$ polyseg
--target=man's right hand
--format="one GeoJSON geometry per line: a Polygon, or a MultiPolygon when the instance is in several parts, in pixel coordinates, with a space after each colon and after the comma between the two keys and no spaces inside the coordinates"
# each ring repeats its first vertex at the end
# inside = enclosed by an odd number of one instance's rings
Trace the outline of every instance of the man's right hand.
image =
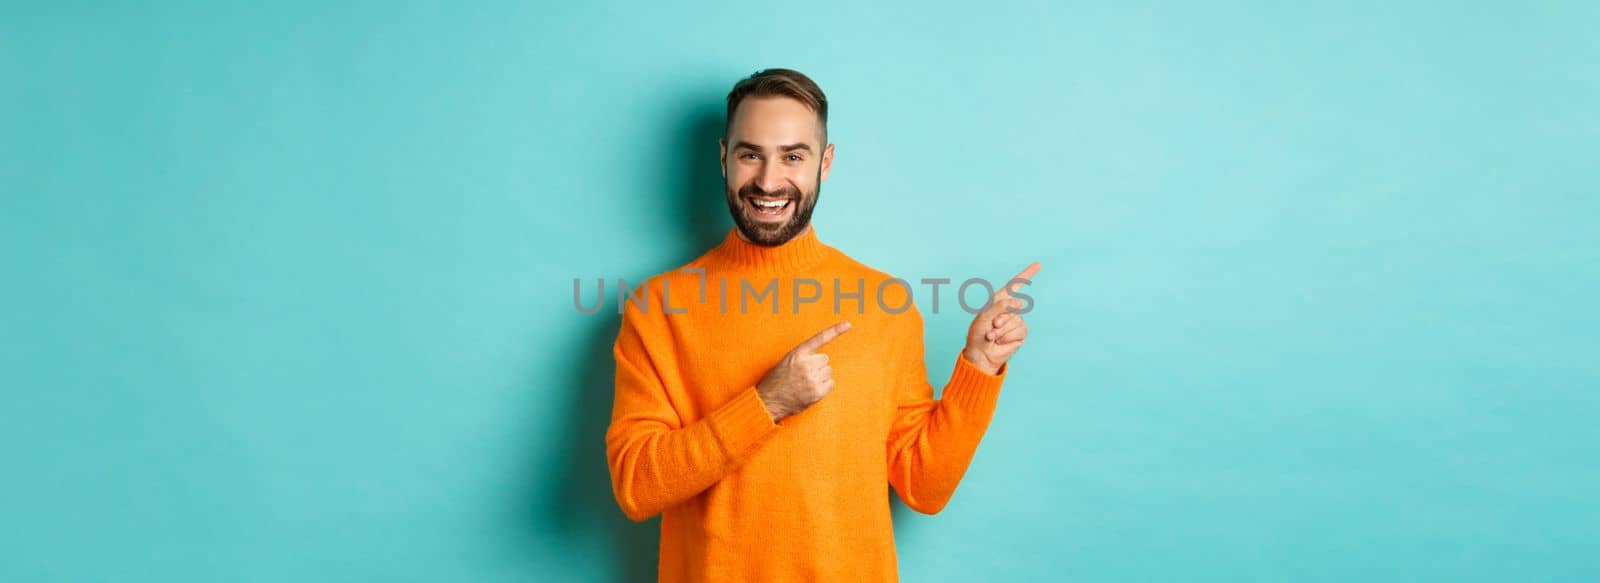
{"type": "Polygon", "coordinates": [[[757,391],[775,422],[804,410],[830,393],[834,386],[827,355],[819,352],[822,347],[842,334],[850,328],[849,322],[841,322],[826,329],[795,347],[757,384],[757,391]]]}

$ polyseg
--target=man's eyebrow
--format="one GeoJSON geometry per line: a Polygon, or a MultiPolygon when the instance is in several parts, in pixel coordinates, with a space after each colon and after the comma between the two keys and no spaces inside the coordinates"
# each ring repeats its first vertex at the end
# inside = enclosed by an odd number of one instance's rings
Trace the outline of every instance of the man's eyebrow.
{"type": "MultiPolygon", "coordinates": [[[[803,150],[809,152],[813,151],[807,143],[798,143],[780,146],[779,150],[787,152],[790,151],[803,150]]],[[[758,152],[764,152],[764,148],[758,145],[742,141],[735,143],[734,150],[746,149],[758,152]]]]}

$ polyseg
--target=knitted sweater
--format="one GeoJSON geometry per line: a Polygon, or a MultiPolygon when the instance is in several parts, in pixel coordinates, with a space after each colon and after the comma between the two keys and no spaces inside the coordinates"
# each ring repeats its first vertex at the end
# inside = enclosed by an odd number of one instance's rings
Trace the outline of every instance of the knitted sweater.
{"type": "Polygon", "coordinates": [[[990,376],[960,357],[939,401],[927,380],[923,348],[923,322],[909,287],[819,241],[814,228],[782,245],[762,248],[731,232],[719,246],[679,269],[652,277],[627,299],[615,347],[615,405],[605,441],[614,494],[625,515],[640,522],[661,513],[660,581],[896,581],[898,577],[887,483],[911,509],[933,515],[947,504],[969,464],[993,414],[1006,368],[990,376]],[[801,412],[774,423],[755,387],[765,374],[798,344],[843,319],[851,329],[818,351],[828,355],[835,385],[832,392],[801,412]]]}

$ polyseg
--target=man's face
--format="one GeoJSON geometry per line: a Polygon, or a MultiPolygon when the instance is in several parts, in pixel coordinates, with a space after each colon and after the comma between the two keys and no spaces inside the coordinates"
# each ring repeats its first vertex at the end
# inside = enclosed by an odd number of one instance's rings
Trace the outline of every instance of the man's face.
{"type": "Polygon", "coordinates": [[[728,138],[721,142],[721,156],[727,201],[735,223],[743,237],[757,245],[774,246],[786,242],[804,231],[809,224],[822,182],[828,175],[833,155],[833,145],[823,146],[822,129],[816,114],[799,101],[785,97],[751,97],[741,102],[730,125],[728,138]]]}

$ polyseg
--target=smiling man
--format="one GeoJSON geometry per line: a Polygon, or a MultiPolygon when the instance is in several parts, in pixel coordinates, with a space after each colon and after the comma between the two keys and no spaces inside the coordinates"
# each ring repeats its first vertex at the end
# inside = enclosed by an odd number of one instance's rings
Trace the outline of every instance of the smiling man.
{"type": "MultiPolygon", "coordinates": [[[[989,425],[1010,358],[1027,337],[1022,294],[1007,284],[974,318],[941,399],[935,399],[925,371],[922,320],[906,283],[869,267],[819,240],[810,219],[836,150],[827,140],[827,100],[815,83],[792,69],[767,69],[738,82],[727,97],[727,126],[720,146],[726,197],[735,224],[722,243],[682,268],[650,278],[627,303],[613,353],[616,361],[614,409],[605,440],[614,494],[625,515],[637,522],[661,514],[660,581],[895,581],[898,576],[888,493],[890,486],[910,508],[932,515],[947,505],[989,425]]],[[[1039,268],[1036,262],[1007,283],[1024,284],[1039,268]]]]}

